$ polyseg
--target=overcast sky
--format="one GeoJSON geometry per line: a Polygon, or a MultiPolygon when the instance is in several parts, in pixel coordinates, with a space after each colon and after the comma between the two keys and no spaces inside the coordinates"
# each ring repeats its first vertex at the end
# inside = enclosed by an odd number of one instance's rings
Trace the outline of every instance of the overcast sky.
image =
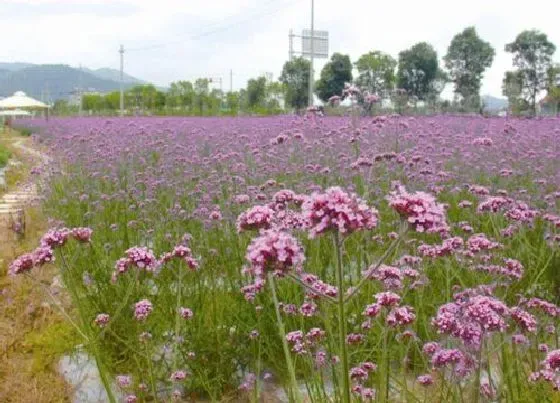
{"type": "MultiPolygon", "coordinates": [[[[81,64],[91,68],[110,67],[119,68],[118,48],[121,43],[128,49],[145,48],[125,53],[125,71],[139,78],[164,86],[175,80],[210,76],[223,78],[225,89],[229,89],[229,71],[233,70],[233,89],[245,86],[248,78],[271,72],[276,79],[288,55],[288,32],[291,27],[296,33],[310,26],[310,0],[0,0],[0,61],[15,62],[81,64]]],[[[362,54],[371,50],[380,50],[397,57],[398,52],[420,41],[427,41],[435,47],[441,59],[453,35],[469,25],[474,25],[480,36],[494,46],[497,53],[492,67],[486,72],[481,94],[500,95],[503,72],[511,66],[511,56],[503,51],[504,45],[512,41],[521,30],[536,28],[544,32],[559,48],[554,60],[560,60],[560,6],[556,0],[541,0],[533,3],[519,0],[422,0],[377,1],[371,0],[315,0],[315,29],[330,31],[330,52],[348,53],[354,61],[362,54]]],[[[316,66],[316,78],[324,62],[320,60],[316,66]]],[[[295,49],[301,46],[296,39],[295,49]]]]}

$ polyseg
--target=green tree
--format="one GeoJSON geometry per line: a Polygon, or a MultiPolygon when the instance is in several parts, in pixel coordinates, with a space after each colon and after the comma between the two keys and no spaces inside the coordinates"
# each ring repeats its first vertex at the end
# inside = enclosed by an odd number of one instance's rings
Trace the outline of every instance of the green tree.
{"type": "Polygon", "coordinates": [[[557,114],[560,114],[560,64],[557,64],[550,67],[547,72],[547,99],[549,103],[553,104],[557,114]]]}
{"type": "Polygon", "coordinates": [[[366,89],[370,92],[385,95],[391,91],[394,87],[396,78],[395,73],[395,69],[397,65],[397,61],[389,55],[379,51],[371,51],[361,56],[355,64],[358,71],[358,77],[355,83],[362,89],[366,89]]]}
{"type": "Polygon", "coordinates": [[[120,92],[118,91],[114,91],[105,95],[104,100],[104,109],[109,109],[107,110],[115,111],[120,109],[120,92]]]}
{"type": "Polygon", "coordinates": [[[208,107],[209,95],[210,91],[209,87],[210,81],[206,78],[200,78],[195,80],[194,87],[194,99],[195,113],[198,115],[204,115],[208,107]]]}
{"type": "Polygon", "coordinates": [[[66,100],[62,100],[60,99],[55,101],[53,106],[52,109],[52,113],[53,115],[62,116],[66,116],[78,112],[78,107],[69,105],[69,102],[66,100]]]}
{"type": "Polygon", "coordinates": [[[421,100],[427,100],[431,96],[439,94],[443,88],[440,83],[445,80],[445,74],[439,69],[437,53],[431,45],[425,42],[420,42],[410,48],[399,53],[399,64],[397,76],[398,87],[407,91],[408,94],[421,100]]]}
{"type": "Polygon", "coordinates": [[[82,96],[82,107],[84,110],[88,110],[96,112],[100,111],[105,108],[104,107],[104,97],[100,95],[96,94],[86,94],[82,96]]]}
{"type": "Polygon", "coordinates": [[[450,79],[454,84],[454,92],[461,97],[462,104],[476,108],[480,108],[480,96],[479,94],[484,71],[491,66],[495,55],[495,51],[489,43],[482,40],[478,35],[474,27],[467,27],[460,33],[454,36],[448,48],[447,53],[444,57],[445,66],[449,71],[450,79]]]}
{"type": "Polygon", "coordinates": [[[292,59],[292,61],[288,61],[284,64],[280,78],[280,80],[285,86],[285,98],[286,104],[298,111],[304,108],[308,105],[308,94],[309,82],[310,62],[302,57],[292,59]]]}
{"type": "Polygon", "coordinates": [[[285,87],[283,83],[279,81],[268,81],[266,89],[266,101],[267,109],[269,109],[269,113],[274,113],[281,109],[280,106],[280,102],[284,97],[285,92],[285,87]]]}
{"type": "Polygon", "coordinates": [[[334,53],[331,57],[330,61],[326,63],[321,72],[320,78],[316,84],[316,92],[320,99],[326,102],[331,96],[338,95],[340,96],[344,88],[344,84],[347,83],[352,82],[352,64],[349,56],[338,53],[334,53]]]}
{"type": "Polygon", "coordinates": [[[171,83],[166,98],[166,106],[173,108],[178,108],[191,110],[192,109],[195,96],[194,85],[189,81],[185,81],[181,80],[179,81],[171,83]]]}
{"type": "Polygon", "coordinates": [[[515,114],[518,114],[522,112],[526,109],[526,101],[522,99],[522,93],[523,83],[521,75],[518,71],[506,71],[503,78],[502,83],[502,94],[507,97],[510,110],[515,114]]]}
{"type": "Polygon", "coordinates": [[[555,45],[548,40],[547,35],[536,30],[522,31],[516,38],[515,41],[506,45],[505,50],[513,54],[513,64],[517,69],[522,85],[522,95],[529,105],[533,115],[536,115],[536,99],[540,91],[546,89],[547,83],[547,73],[552,64],[552,56],[556,49],[555,45]]]}
{"type": "Polygon", "coordinates": [[[239,92],[228,92],[226,96],[226,103],[230,114],[235,116],[238,114],[240,106],[240,96],[239,92]]]}
{"type": "Polygon", "coordinates": [[[260,107],[264,106],[266,100],[267,94],[267,80],[264,76],[256,79],[249,79],[247,86],[247,96],[248,104],[249,108],[253,108],[260,107]]]}

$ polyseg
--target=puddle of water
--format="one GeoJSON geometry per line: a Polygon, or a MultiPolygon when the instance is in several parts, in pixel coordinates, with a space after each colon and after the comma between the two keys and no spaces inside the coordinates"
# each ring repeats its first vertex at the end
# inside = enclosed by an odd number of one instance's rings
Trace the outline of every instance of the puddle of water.
{"type": "Polygon", "coordinates": [[[108,401],[108,397],[102,382],[95,361],[86,353],[79,350],[71,355],[66,355],[61,358],[58,365],[58,371],[64,378],[67,383],[73,387],[72,402],[77,403],[104,403],[108,401]]]}

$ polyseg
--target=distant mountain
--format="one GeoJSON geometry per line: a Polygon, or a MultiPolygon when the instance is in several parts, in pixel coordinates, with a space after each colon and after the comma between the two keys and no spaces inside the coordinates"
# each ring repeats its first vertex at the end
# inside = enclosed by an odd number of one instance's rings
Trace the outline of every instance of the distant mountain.
{"type": "MultiPolygon", "coordinates": [[[[118,80],[102,77],[87,70],[74,68],[64,64],[50,65],[29,65],[16,70],[15,65],[26,65],[23,63],[0,63],[0,97],[10,96],[16,91],[20,90],[35,98],[51,101],[59,99],[67,99],[80,88],[87,91],[109,92],[121,88],[118,80]]],[[[125,89],[144,82],[127,75],[127,81],[125,81],[125,89]]],[[[108,77],[113,74],[111,69],[101,69],[101,75],[108,77]]],[[[94,71],[99,73],[99,69],[94,71]]]]}
{"type": "Polygon", "coordinates": [[[4,62],[0,62],[0,70],[2,70],[15,71],[34,66],[34,64],[28,63],[18,62],[8,63],[4,62]]]}
{"type": "MultiPolygon", "coordinates": [[[[103,79],[115,81],[120,81],[120,71],[115,69],[109,68],[102,68],[94,70],[86,68],[83,68],[83,70],[96,76],[103,79]]],[[[123,82],[127,83],[142,84],[147,83],[144,81],[129,75],[123,72],[123,82]]]]}
{"type": "Polygon", "coordinates": [[[482,99],[483,104],[486,110],[493,111],[495,111],[504,110],[508,108],[508,100],[505,98],[500,98],[489,95],[485,95],[481,97],[482,99]]]}

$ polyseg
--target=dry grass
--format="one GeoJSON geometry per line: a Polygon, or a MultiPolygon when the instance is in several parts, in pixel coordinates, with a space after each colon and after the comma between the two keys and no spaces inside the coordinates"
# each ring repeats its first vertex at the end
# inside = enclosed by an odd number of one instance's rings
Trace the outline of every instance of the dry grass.
{"type": "MultiPolygon", "coordinates": [[[[16,256],[37,246],[39,238],[46,228],[45,219],[37,208],[29,207],[25,210],[27,226],[25,236],[19,239],[13,234],[3,234],[0,246],[0,402],[20,402],[24,403],[59,402],[69,401],[69,388],[57,373],[55,368],[60,354],[72,346],[73,335],[60,316],[47,301],[42,291],[36,287],[26,278],[11,278],[6,275],[8,265],[16,256]]],[[[33,161],[11,146],[17,159],[24,162],[8,177],[9,188],[25,178],[33,161]]],[[[50,284],[56,272],[55,267],[46,267],[42,270],[36,272],[40,280],[46,284],[50,284]]],[[[9,149],[15,136],[1,135],[0,141],[7,144],[9,149]]],[[[3,222],[0,231],[10,231],[3,222]]]]}

